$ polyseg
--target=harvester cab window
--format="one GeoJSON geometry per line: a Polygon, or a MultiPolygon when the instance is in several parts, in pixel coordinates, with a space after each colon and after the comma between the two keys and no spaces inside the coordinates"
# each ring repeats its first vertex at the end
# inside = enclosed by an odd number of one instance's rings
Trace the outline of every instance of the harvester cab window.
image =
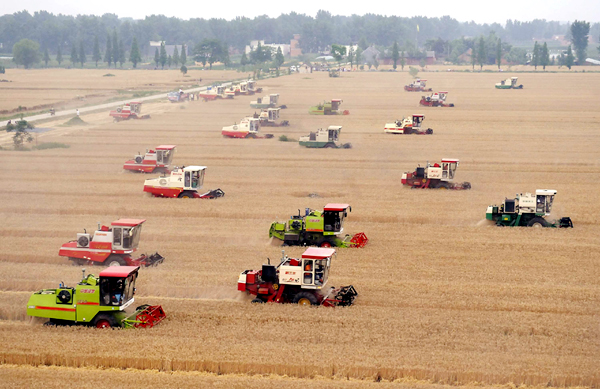
{"type": "Polygon", "coordinates": [[[421,117],[415,116],[413,118],[413,127],[420,127],[422,119],[421,117]]]}
{"type": "Polygon", "coordinates": [[[454,175],[457,167],[457,163],[455,162],[453,162],[449,164],[449,178],[452,179],[454,178],[454,175]]]}
{"type": "Polygon", "coordinates": [[[536,213],[545,213],[546,197],[547,196],[541,195],[537,195],[536,209],[536,213]]]}
{"type": "Polygon", "coordinates": [[[133,232],[134,228],[124,228],[123,230],[123,234],[122,245],[123,249],[129,249],[132,247],[133,237],[133,232]]]}
{"type": "Polygon", "coordinates": [[[304,259],[303,262],[303,284],[312,285],[313,283],[314,267],[313,260],[308,259],[304,259]]]}
{"type": "Polygon", "coordinates": [[[325,263],[324,264],[325,260],[315,260],[315,285],[320,286],[324,285],[326,283],[327,279],[327,267],[325,263]]]}
{"type": "Polygon", "coordinates": [[[165,151],[161,150],[157,150],[157,162],[159,163],[163,163],[163,160],[165,151]]]}
{"type": "Polygon", "coordinates": [[[336,141],[338,137],[337,134],[337,130],[329,130],[329,141],[336,141]]]}
{"type": "MultiPolygon", "coordinates": [[[[130,229],[129,234],[130,238],[131,246],[127,247],[128,248],[137,248],[139,243],[139,239],[140,239],[142,225],[140,224],[130,229]]],[[[125,243],[125,239],[124,242],[124,248],[126,248],[125,243]]]]}
{"type": "Polygon", "coordinates": [[[184,187],[190,187],[191,185],[191,173],[192,172],[189,171],[185,172],[184,181],[184,187]]]}
{"type": "Polygon", "coordinates": [[[122,240],[121,242],[122,236],[122,229],[117,227],[113,228],[113,245],[116,246],[121,246],[122,240]]]}
{"type": "Polygon", "coordinates": [[[447,163],[443,163],[442,166],[442,178],[448,178],[449,174],[449,164],[447,163]]]}
{"type": "Polygon", "coordinates": [[[324,219],[324,231],[335,232],[339,232],[341,228],[341,222],[340,213],[337,211],[324,211],[323,215],[324,219]]]}
{"type": "Polygon", "coordinates": [[[331,106],[332,110],[338,110],[340,103],[339,101],[332,101],[331,106]]]}

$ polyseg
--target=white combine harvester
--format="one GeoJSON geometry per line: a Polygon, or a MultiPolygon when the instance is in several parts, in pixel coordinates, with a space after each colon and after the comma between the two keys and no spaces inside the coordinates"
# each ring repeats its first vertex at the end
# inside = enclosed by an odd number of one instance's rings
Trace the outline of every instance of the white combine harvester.
{"type": "Polygon", "coordinates": [[[176,198],[195,198],[212,199],[224,196],[224,192],[221,189],[211,190],[202,194],[197,191],[202,188],[206,167],[204,166],[189,166],[180,168],[174,168],[170,175],[164,175],[157,178],[145,180],[143,192],[149,192],[153,197],[176,198]]]}
{"type": "Polygon", "coordinates": [[[413,115],[402,119],[401,121],[397,120],[393,123],[388,123],[385,125],[384,132],[392,134],[416,134],[420,135],[425,134],[433,134],[433,129],[429,128],[425,130],[421,128],[422,123],[425,119],[424,115],[420,114],[413,114],[413,115]]]}
{"type": "Polygon", "coordinates": [[[259,134],[260,120],[257,118],[246,117],[241,120],[239,124],[235,124],[231,126],[227,126],[222,128],[222,136],[230,138],[273,138],[273,134],[266,134],[263,136],[259,134]]]}

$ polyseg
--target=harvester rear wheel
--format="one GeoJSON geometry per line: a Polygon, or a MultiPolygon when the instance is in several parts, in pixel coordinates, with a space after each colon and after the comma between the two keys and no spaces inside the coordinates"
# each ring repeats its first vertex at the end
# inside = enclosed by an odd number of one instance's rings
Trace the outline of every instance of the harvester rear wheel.
{"type": "Polygon", "coordinates": [[[317,299],[315,295],[309,292],[301,292],[294,296],[293,303],[304,306],[313,305],[318,305],[318,303],[317,299]]]}
{"type": "Polygon", "coordinates": [[[549,226],[548,225],[548,223],[543,218],[539,217],[535,217],[528,223],[528,227],[540,228],[549,226]]]}
{"type": "Polygon", "coordinates": [[[319,242],[318,246],[321,247],[328,248],[335,247],[335,244],[334,246],[333,242],[326,240],[319,242]]]}
{"type": "Polygon", "coordinates": [[[97,328],[105,328],[116,327],[117,323],[113,315],[107,314],[98,314],[94,319],[91,324],[97,328]]]}
{"type": "Polygon", "coordinates": [[[126,265],[126,261],[121,257],[117,255],[111,255],[104,261],[104,265],[109,266],[124,266],[126,265]]]}
{"type": "Polygon", "coordinates": [[[177,197],[181,198],[185,198],[187,199],[192,198],[194,197],[192,193],[188,191],[184,191],[186,192],[183,192],[177,197]]]}
{"type": "Polygon", "coordinates": [[[265,301],[263,301],[263,300],[259,298],[256,298],[252,300],[251,303],[256,304],[261,303],[265,303],[265,301]]]}

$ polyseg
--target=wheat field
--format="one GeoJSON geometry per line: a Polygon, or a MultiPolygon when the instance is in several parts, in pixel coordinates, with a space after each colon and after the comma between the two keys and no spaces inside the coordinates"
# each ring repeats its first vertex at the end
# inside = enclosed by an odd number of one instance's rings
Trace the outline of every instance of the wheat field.
{"type": "MultiPolygon", "coordinates": [[[[112,123],[107,112],[82,115],[85,126],[59,127],[64,120],[43,124],[57,129],[39,135],[37,141],[68,143],[71,148],[24,152],[0,150],[0,315],[0,372],[2,385],[58,386],[76,376],[89,382],[147,382],[154,387],[203,385],[224,386],[339,387],[388,384],[414,387],[503,385],[504,386],[600,386],[600,269],[598,263],[600,248],[600,120],[600,73],[517,73],[524,90],[494,90],[493,84],[512,74],[441,72],[420,73],[434,90],[447,90],[455,108],[419,108],[420,93],[403,92],[402,86],[411,80],[407,73],[353,72],[332,80],[326,73],[298,74],[260,81],[266,93],[279,93],[283,120],[290,120],[291,127],[260,129],[275,139],[242,140],[221,138],[220,129],[255,111],[248,106],[253,97],[239,96],[231,101],[147,104],[143,111],[152,114],[152,120],[112,123]],[[161,304],[168,318],[153,329],[125,331],[75,327],[49,328],[25,317],[26,300],[34,290],[78,282],[82,271],[58,255],[58,248],[85,228],[89,231],[120,217],[146,218],[139,251],[160,253],[167,258],[159,267],[141,269],[135,302],[161,304]],[[281,247],[268,240],[268,227],[306,207],[319,209],[329,202],[347,202],[353,206],[345,225],[348,233],[365,232],[371,241],[364,249],[340,249],[332,265],[330,285],[354,285],[360,295],[350,308],[312,308],[274,304],[254,305],[236,290],[238,273],[279,257],[283,248],[289,256],[300,256],[302,248],[281,247]],[[205,189],[223,188],[227,196],[214,201],[147,198],[142,192],[144,175],[122,172],[122,164],[136,153],[160,144],[176,144],[175,165],[207,165],[205,189]],[[552,217],[571,216],[575,229],[496,228],[484,222],[486,207],[507,197],[544,188],[557,189],[552,217]],[[410,190],[399,183],[402,172],[445,157],[460,158],[457,180],[472,182],[471,191],[410,190]],[[282,133],[294,138],[327,125],[343,125],[341,141],[352,143],[353,149],[306,149],[277,139],[282,133]],[[434,128],[433,136],[396,136],[383,134],[384,124],[414,113],[425,114],[424,126],[434,128]],[[350,115],[337,117],[308,116],[308,106],[330,98],[341,98],[350,115]]],[[[145,71],[144,83],[167,82],[163,72],[145,71]]],[[[12,101],[26,98],[29,92],[15,89],[12,101]]]]}

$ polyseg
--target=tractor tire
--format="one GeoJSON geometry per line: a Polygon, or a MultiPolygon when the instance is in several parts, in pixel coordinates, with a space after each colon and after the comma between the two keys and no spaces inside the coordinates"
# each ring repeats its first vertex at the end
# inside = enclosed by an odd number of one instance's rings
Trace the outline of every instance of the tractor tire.
{"type": "Polygon", "coordinates": [[[318,301],[316,296],[312,293],[308,292],[301,292],[296,295],[295,295],[293,299],[293,303],[296,304],[304,306],[311,305],[318,305],[318,301]]]}
{"type": "Polygon", "coordinates": [[[91,324],[97,328],[103,328],[118,327],[117,322],[113,315],[109,314],[101,313],[96,315],[91,324]]]}
{"type": "Polygon", "coordinates": [[[185,192],[180,193],[178,197],[179,198],[184,198],[188,199],[190,198],[194,198],[193,193],[188,191],[183,191],[185,192]]]}
{"type": "Polygon", "coordinates": [[[337,247],[336,246],[332,241],[325,239],[320,241],[316,244],[320,247],[327,248],[337,247]]]}
{"type": "Polygon", "coordinates": [[[526,225],[529,227],[541,228],[542,227],[547,227],[548,225],[547,221],[540,217],[536,217],[529,221],[530,222],[526,225]]]}
{"type": "Polygon", "coordinates": [[[326,148],[335,148],[335,145],[332,143],[328,143],[323,147],[326,148]]]}
{"type": "Polygon", "coordinates": [[[258,304],[260,303],[261,304],[266,302],[264,301],[263,300],[259,298],[256,298],[252,300],[251,303],[254,304],[258,304]]]}
{"type": "Polygon", "coordinates": [[[126,261],[121,257],[117,255],[111,255],[102,263],[106,266],[126,266],[126,261]]]}

